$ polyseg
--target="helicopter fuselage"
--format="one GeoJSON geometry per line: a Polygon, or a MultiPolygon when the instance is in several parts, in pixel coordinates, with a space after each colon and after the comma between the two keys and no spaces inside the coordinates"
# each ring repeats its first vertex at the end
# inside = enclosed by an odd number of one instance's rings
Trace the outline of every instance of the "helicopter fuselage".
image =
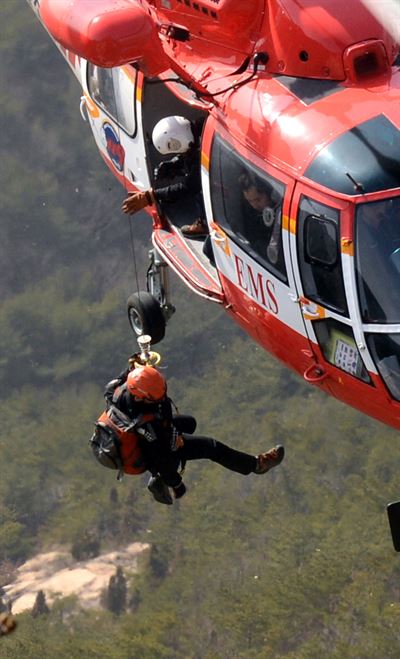
{"type": "MultiPolygon", "coordinates": [[[[162,257],[194,292],[220,304],[260,344],[311,383],[330,394],[389,425],[400,428],[400,73],[395,60],[399,48],[361,2],[296,2],[289,0],[241,2],[224,0],[140,2],[117,0],[118,18],[112,10],[102,20],[103,39],[122,29],[121,12],[135,11],[137,25],[147,25],[158,59],[144,42],[133,47],[127,35],[123,49],[109,43],[106,59],[91,21],[78,20],[72,9],[55,21],[63,1],[41,0],[38,12],[84,88],[80,110],[90,124],[101,156],[127,191],[146,190],[154,186],[154,171],[162,159],[151,143],[152,128],[162,117],[177,114],[202,123],[201,160],[202,191],[213,254],[213,265],[202,252],[200,242],[183,237],[180,228],[194,212],[190,201],[148,208],[153,220],[153,244],[162,257]]],[[[75,0],[75,6],[92,7],[100,3],[75,0]]]]}

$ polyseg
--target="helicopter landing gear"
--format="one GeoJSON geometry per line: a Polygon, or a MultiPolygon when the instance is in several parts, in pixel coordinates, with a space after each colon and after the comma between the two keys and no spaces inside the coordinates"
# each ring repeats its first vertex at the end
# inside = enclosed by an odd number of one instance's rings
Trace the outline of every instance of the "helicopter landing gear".
{"type": "Polygon", "coordinates": [[[136,336],[150,335],[152,339],[151,343],[154,344],[164,339],[166,322],[159,303],[149,292],[142,291],[133,294],[128,298],[127,303],[128,318],[131,327],[136,336]]]}
{"type": "Polygon", "coordinates": [[[147,272],[147,291],[140,291],[131,295],[127,301],[127,305],[128,317],[131,328],[136,336],[151,335],[151,343],[155,344],[161,341],[165,335],[166,324],[175,311],[175,307],[169,302],[169,286],[167,269],[168,265],[159,255],[154,248],[149,253],[150,265],[147,272]]]}

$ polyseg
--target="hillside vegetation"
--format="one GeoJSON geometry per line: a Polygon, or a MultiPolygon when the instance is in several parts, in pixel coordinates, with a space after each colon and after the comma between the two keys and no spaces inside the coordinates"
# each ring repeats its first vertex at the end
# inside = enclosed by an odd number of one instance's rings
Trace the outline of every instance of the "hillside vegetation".
{"type": "MultiPolygon", "coordinates": [[[[84,611],[74,597],[57,601],[46,615],[21,614],[15,634],[0,638],[0,656],[9,659],[92,659],[374,659],[399,657],[400,560],[393,550],[385,510],[386,502],[400,497],[398,433],[311,389],[250,341],[219,308],[192,295],[172,276],[176,310],[161,348],[170,394],[182,411],[197,415],[199,432],[255,453],[282,441],[287,453],[282,467],[264,476],[243,477],[203,461],[188,465],[185,477],[189,493],[172,507],[157,505],[146,490],[147,477],[126,477],[120,485],[113,473],[96,464],[86,444],[103,403],[103,385],[122,369],[135,344],[125,315],[125,299],[136,287],[128,220],[119,210],[124,194],[98,156],[89,130],[79,117],[79,86],[26,3],[8,0],[0,4],[2,125],[0,185],[2,239],[0,243],[0,393],[3,413],[0,439],[0,587],[19,564],[41,551],[71,546],[81,556],[95,538],[100,552],[137,541],[153,543],[139,578],[128,573],[128,607],[119,617],[103,609],[84,611]]],[[[135,238],[134,249],[141,286],[146,267],[151,222],[145,215],[132,219],[135,238]]]]}

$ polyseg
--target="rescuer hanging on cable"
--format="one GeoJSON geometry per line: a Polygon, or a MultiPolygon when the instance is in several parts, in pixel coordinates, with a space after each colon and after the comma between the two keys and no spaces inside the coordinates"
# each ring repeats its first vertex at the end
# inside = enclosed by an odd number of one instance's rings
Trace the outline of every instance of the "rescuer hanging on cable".
{"type": "Polygon", "coordinates": [[[208,459],[221,465],[227,469],[244,475],[255,474],[264,474],[281,463],[284,457],[284,446],[278,445],[256,456],[236,450],[213,438],[193,434],[196,428],[196,421],[194,417],[174,413],[174,405],[167,395],[167,384],[165,378],[155,366],[143,365],[136,362],[133,368],[128,368],[106,386],[105,395],[108,406],[113,406],[129,418],[138,431],[139,443],[145,467],[153,474],[148,485],[155,499],[163,503],[172,504],[171,489],[174,498],[178,499],[185,494],[186,488],[181,475],[186,462],[191,460],[208,459]]]}

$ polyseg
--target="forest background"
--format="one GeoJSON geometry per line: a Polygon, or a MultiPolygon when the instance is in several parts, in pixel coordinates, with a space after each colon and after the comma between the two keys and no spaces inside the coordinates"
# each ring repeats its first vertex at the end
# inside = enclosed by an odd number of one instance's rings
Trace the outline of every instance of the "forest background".
{"type": "MultiPolygon", "coordinates": [[[[0,5],[1,38],[0,81],[1,92],[0,393],[3,413],[0,440],[0,587],[15,567],[42,550],[82,545],[95,539],[100,552],[135,541],[152,542],[151,557],[138,578],[129,579],[128,610],[117,617],[104,610],[83,611],[74,597],[58,601],[47,615],[32,618],[29,613],[19,615],[17,632],[0,640],[0,656],[8,659],[67,658],[197,658],[371,659],[400,657],[400,558],[393,550],[385,510],[386,503],[400,496],[398,434],[306,385],[250,341],[217,306],[199,299],[173,278],[173,298],[177,311],[160,346],[172,396],[182,412],[195,413],[200,431],[254,454],[281,441],[288,455],[280,468],[264,477],[242,477],[206,463],[189,464],[185,478],[189,493],[171,508],[155,504],[146,489],[146,477],[131,477],[116,485],[115,474],[97,465],[86,444],[103,403],[103,385],[123,367],[135,344],[125,313],[126,297],[136,289],[128,219],[119,212],[124,192],[105,167],[79,112],[80,86],[24,0],[4,0],[0,5]]],[[[133,218],[138,273],[143,286],[150,232],[150,219],[143,215],[133,218]]]]}

